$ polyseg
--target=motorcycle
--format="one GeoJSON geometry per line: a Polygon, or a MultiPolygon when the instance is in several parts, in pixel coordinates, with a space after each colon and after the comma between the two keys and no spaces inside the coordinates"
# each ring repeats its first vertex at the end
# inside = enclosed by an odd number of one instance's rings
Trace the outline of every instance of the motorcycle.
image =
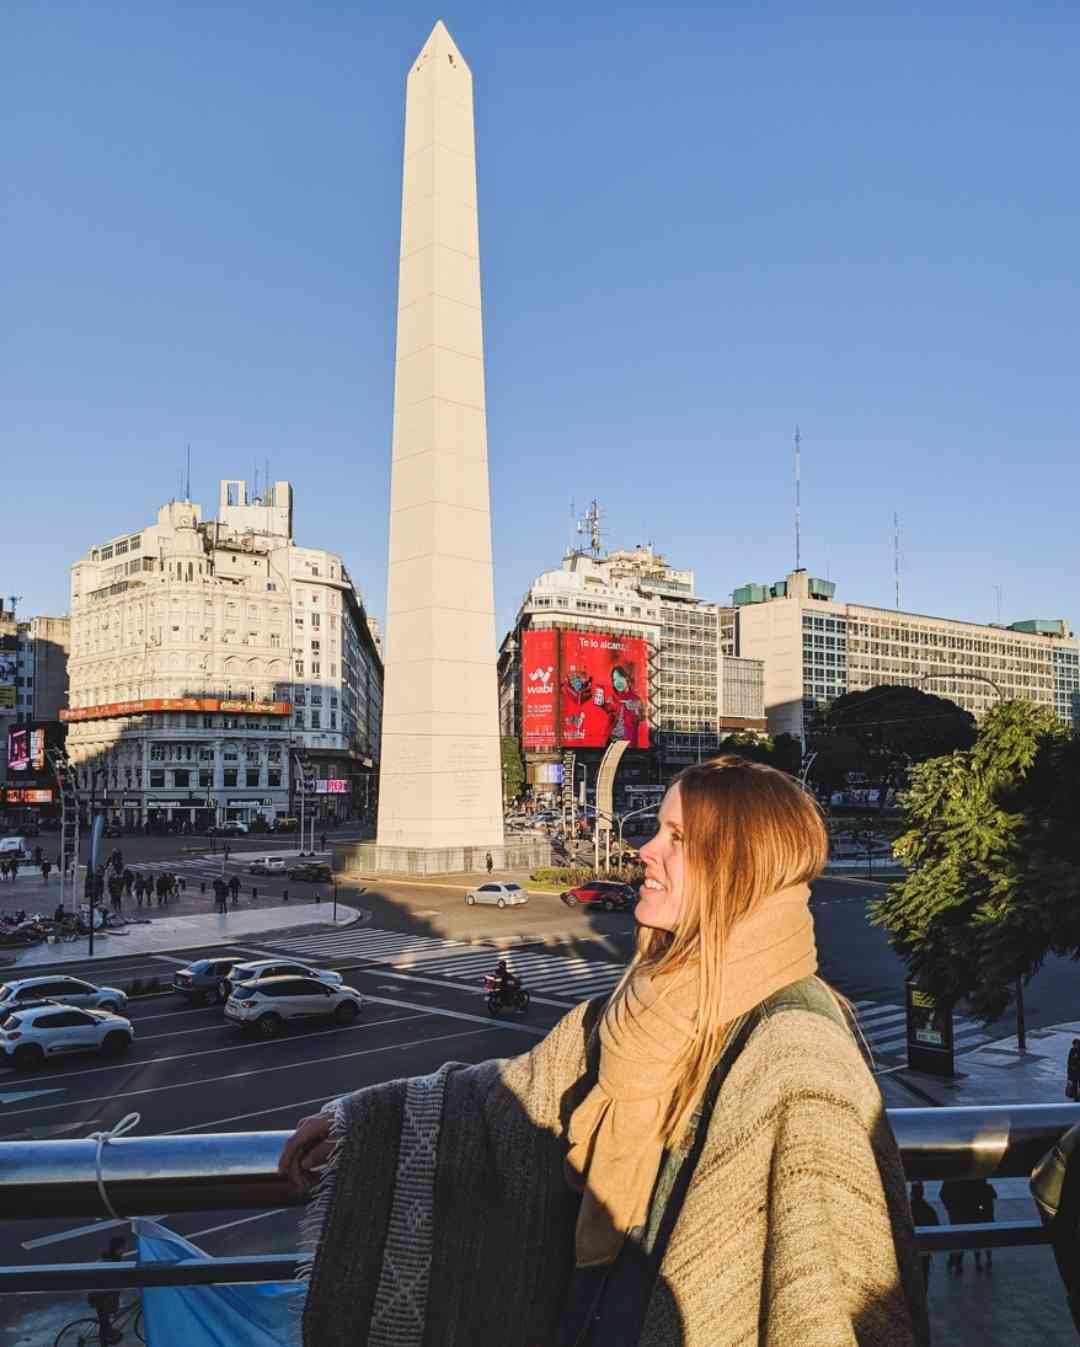
{"type": "Polygon", "coordinates": [[[523,988],[508,990],[501,987],[500,980],[492,973],[482,979],[488,1011],[491,1016],[497,1018],[506,1011],[523,1015],[528,1009],[530,997],[528,991],[523,988]]]}

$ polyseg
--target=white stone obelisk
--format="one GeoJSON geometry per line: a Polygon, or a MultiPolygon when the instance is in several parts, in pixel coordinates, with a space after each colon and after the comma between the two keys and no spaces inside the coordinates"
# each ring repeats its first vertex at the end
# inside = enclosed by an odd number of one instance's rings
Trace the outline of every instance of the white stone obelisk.
{"type": "Polygon", "coordinates": [[[480,867],[489,849],[497,865],[503,864],[503,821],[478,231],[472,75],[443,23],[438,21],[407,77],[391,490],[386,652],[378,827],[373,859],[378,869],[431,872],[480,867]]]}

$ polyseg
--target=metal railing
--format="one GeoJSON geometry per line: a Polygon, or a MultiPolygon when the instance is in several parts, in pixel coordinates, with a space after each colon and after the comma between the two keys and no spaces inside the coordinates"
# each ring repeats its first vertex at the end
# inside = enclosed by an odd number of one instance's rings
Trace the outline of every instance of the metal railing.
{"type": "MultiPolygon", "coordinates": [[[[212,1210],[269,1210],[302,1205],[304,1200],[277,1172],[277,1160],[288,1132],[261,1132],[178,1136],[119,1137],[102,1149],[101,1178],[114,1210],[126,1217],[212,1210]]],[[[1080,1104],[982,1106],[978,1107],[894,1109],[887,1111],[909,1180],[1025,1178],[1066,1129],[1080,1122],[1080,1104]]],[[[0,1142],[0,1220],[16,1220],[108,1216],[98,1183],[98,1143],[82,1140],[0,1142]]],[[[296,1252],[245,1258],[221,1258],[141,1266],[112,1262],[0,1267],[0,1293],[289,1279],[299,1256],[296,1252]]],[[[1033,1220],[922,1228],[918,1233],[920,1250],[930,1252],[957,1248],[1030,1246],[1049,1242],[1040,1222],[1033,1220]]]]}

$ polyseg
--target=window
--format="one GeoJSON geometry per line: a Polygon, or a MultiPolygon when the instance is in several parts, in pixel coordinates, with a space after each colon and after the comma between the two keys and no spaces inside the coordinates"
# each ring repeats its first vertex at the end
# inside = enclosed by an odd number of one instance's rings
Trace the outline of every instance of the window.
{"type": "Polygon", "coordinates": [[[296,660],[294,662],[295,674],[299,679],[304,677],[304,660],[296,660]]]}
{"type": "Polygon", "coordinates": [[[202,718],[202,722],[203,728],[212,729],[214,724],[214,716],[205,713],[202,718]]]}
{"type": "Polygon", "coordinates": [[[281,787],[282,775],[280,769],[268,769],[268,787],[281,787]]]}
{"type": "Polygon", "coordinates": [[[319,628],[321,619],[319,613],[313,613],[311,616],[311,624],[313,628],[319,628]]]}
{"type": "Polygon", "coordinates": [[[305,723],[303,710],[296,710],[294,714],[294,726],[303,730],[305,723]]]}
{"type": "Polygon", "coordinates": [[[332,730],[337,728],[337,713],[332,710],[329,714],[329,726],[332,730]]]}
{"type": "Polygon", "coordinates": [[[225,768],[223,775],[223,783],[226,788],[237,786],[238,773],[236,768],[225,768]]]}
{"type": "Polygon", "coordinates": [[[317,729],[321,728],[321,712],[317,711],[311,711],[311,729],[317,729]]]}
{"type": "Polygon", "coordinates": [[[310,645],[312,657],[318,657],[321,653],[321,642],[317,639],[312,639],[310,645]]]}
{"type": "Polygon", "coordinates": [[[269,639],[270,648],[280,648],[281,642],[280,634],[276,632],[271,632],[269,639]]]}
{"type": "Polygon", "coordinates": [[[150,788],[163,788],[165,784],[165,775],[163,770],[150,770],[150,788]]]}
{"type": "Polygon", "coordinates": [[[321,677],[321,665],[317,662],[313,662],[311,666],[311,677],[321,677]]]}
{"type": "Polygon", "coordinates": [[[248,768],[245,773],[245,785],[248,787],[257,787],[259,784],[259,778],[260,774],[258,768],[253,769],[248,768]]]}
{"type": "Polygon", "coordinates": [[[198,783],[200,787],[209,788],[212,783],[210,770],[200,770],[198,774],[198,783]]]}
{"type": "Polygon", "coordinates": [[[190,783],[190,772],[187,770],[178,770],[173,771],[173,783],[175,787],[187,787],[190,783]]]}

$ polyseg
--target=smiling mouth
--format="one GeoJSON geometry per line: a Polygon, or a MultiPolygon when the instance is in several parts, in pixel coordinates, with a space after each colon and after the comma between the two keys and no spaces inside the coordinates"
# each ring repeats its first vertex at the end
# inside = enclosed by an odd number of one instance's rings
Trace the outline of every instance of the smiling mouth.
{"type": "Polygon", "coordinates": [[[656,892],[663,891],[663,887],[658,880],[650,877],[644,881],[640,887],[642,892],[656,892]]]}

